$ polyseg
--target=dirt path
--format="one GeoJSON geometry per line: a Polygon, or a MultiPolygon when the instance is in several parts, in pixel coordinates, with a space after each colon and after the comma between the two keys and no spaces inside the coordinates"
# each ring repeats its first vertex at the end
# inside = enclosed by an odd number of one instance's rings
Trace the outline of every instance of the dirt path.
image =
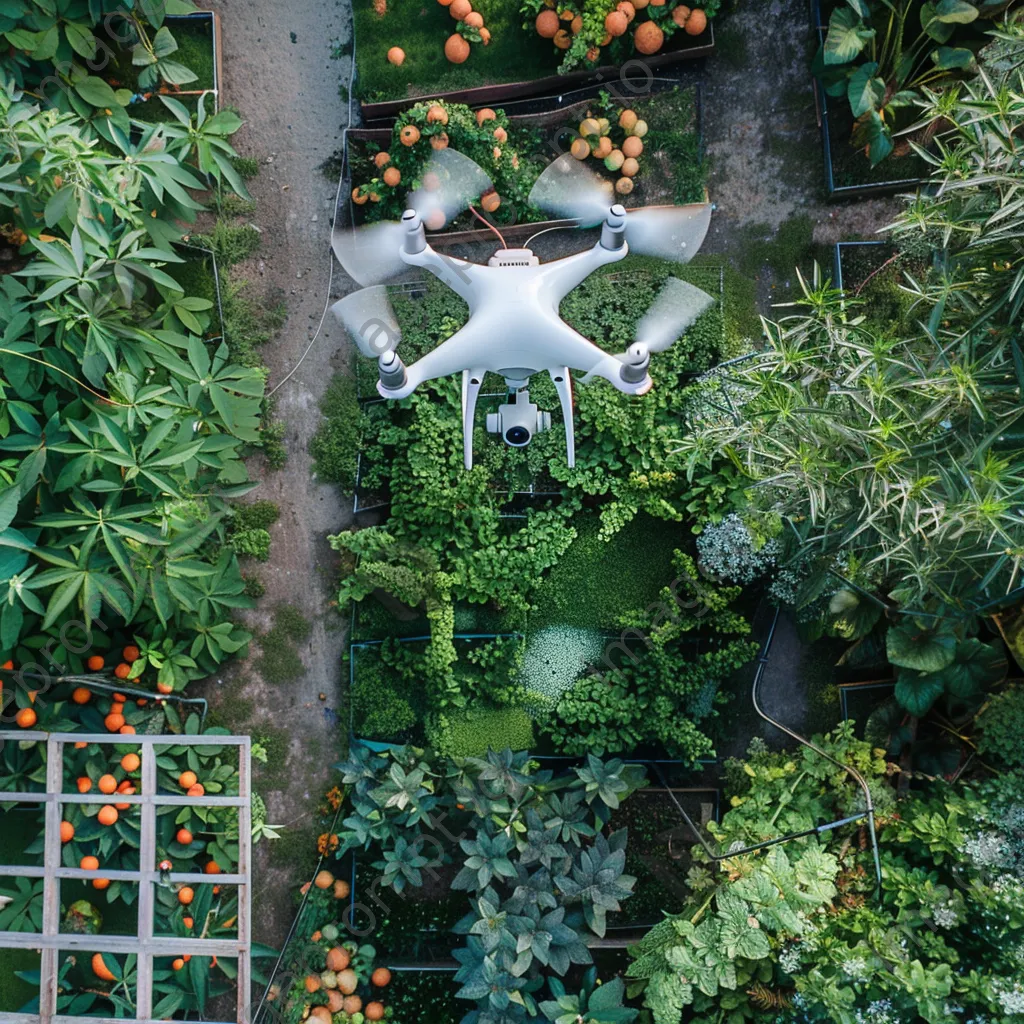
{"type": "MultiPolygon", "coordinates": [[[[325,537],[348,526],[351,510],[332,486],[315,482],[307,447],[321,420],[317,404],[332,374],[344,368],[345,340],[328,315],[322,334],[292,377],[277,392],[276,417],[286,425],[287,465],[275,473],[256,463],[252,472],[263,481],[253,497],[276,501],[282,514],[273,528],[270,561],[256,569],[267,590],[248,625],[260,634],[271,628],[274,608],[292,605],[312,627],[308,639],[296,645],[303,668],[292,681],[271,683],[261,677],[258,644],[209,688],[214,710],[237,731],[278,736],[284,757],[256,772],[256,790],[266,799],[269,821],[295,828],[273,857],[268,841],[256,847],[255,938],[272,945],[280,942],[289,924],[296,866],[280,853],[295,848],[310,824],[310,811],[323,792],[343,736],[333,711],[341,706],[342,623],[331,607],[338,573],[325,537]]],[[[273,389],[298,364],[323,314],[330,264],[329,233],[337,185],[318,168],[340,148],[349,105],[339,94],[338,83],[350,73],[349,57],[331,60],[332,39],[347,45],[351,31],[350,4],[344,0],[281,2],[277,0],[211,0],[221,17],[223,33],[222,101],[237,108],[247,123],[234,140],[241,154],[260,158],[261,172],[249,186],[258,203],[255,219],[264,241],[255,258],[237,269],[256,295],[287,303],[288,322],[263,351],[273,389]]]]}

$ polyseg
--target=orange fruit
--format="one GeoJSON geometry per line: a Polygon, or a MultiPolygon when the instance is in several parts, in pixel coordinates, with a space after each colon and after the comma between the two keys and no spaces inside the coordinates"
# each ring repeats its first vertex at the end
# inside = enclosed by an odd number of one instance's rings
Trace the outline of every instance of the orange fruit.
{"type": "Polygon", "coordinates": [[[346,997],[343,1002],[343,1011],[351,1015],[361,1012],[362,1007],[362,1001],[359,996],[354,994],[346,997]]]}
{"type": "Polygon", "coordinates": [[[393,187],[396,186],[401,182],[401,175],[398,169],[394,167],[389,167],[384,170],[383,179],[386,185],[393,187]]]}
{"type": "Polygon", "coordinates": [[[116,792],[132,794],[135,792],[135,788],[130,779],[124,779],[118,786],[116,792]]]}
{"type": "Polygon", "coordinates": [[[614,37],[623,35],[626,31],[628,27],[629,21],[626,15],[618,10],[609,13],[605,18],[604,25],[606,32],[614,37]]]}
{"type": "Polygon", "coordinates": [[[684,30],[687,34],[693,36],[699,35],[707,28],[707,17],[704,11],[699,8],[694,8],[685,24],[684,30]]]}
{"type": "Polygon", "coordinates": [[[542,38],[553,39],[560,27],[558,15],[554,10],[548,9],[544,9],[537,16],[535,20],[535,28],[537,32],[542,38]]]}
{"type": "Polygon", "coordinates": [[[372,984],[377,987],[384,987],[388,985],[391,979],[391,972],[386,968],[383,967],[375,969],[371,977],[372,984]]]}
{"type": "Polygon", "coordinates": [[[346,995],[350,995],[354,993],[358,985],[358,977],[355,971],[350,967],[338,972],[338,988],[346,995]]]}
{"type": "Polygon", "coordinates": [[[222,873],[222,870],[215,860],[209,860],[204,867],[204,873],[210,875],[222,873]]]}
{"type": "MultiPolygon", "coordinates": [[[[128,699],[125,695],[115,692],[112,697],[112,700],[123,705],[128,699]]],[[[123,711],[123,707],[122,709],[117,709],[123,711]]],[[[113,707],[111,710],[115,710],[113,707]]]]}
{"type": "Polygon", "coordinates": [[[100,810],[97,817],[100,823],[105,826],[112,826],[118,819],[118,812],[113,805],[104,805],[100,810]]]}
{"type": "Polygon", "coordinates": [[[126,645],[122,651],[122,656],[125,662],[132,663],[139,659],[141,653],[138,647],[134,645],[126,645]]]}
{"type": "Polygon", "coordinates": [[[343,994],[335,989],[332,989],[327,992],[328,1001],[327,1008],[330,1014],[338,1013],[342,1010],[344,998],[343,994]]]}
{"type": "Polygon", "coordinates": [[[187,886],[185,886],[178,890],[177,898],[181,905],[187,905],[191,904],[194,898],[194,893],[193,889],[187,886]]]}
{"type": "Polygon", "coordinates": [[[221,885],[215,885],[212,890],[214,896],[220,895],[221,891],[221,885]]]}
{"type": "Polygon", "coordinates": [[[496,114],[494,110],[490,108],[483,108],[475,113],[478,126],[481,126],[485,121],[496,119],[496,114]]]}
{"type": "MultiPolygon", "coordinates": [[[[654,54],[661,48],[664,42],[664,32],[655,21],[646,21],[638,26],[634,34],[634,45],[637,51],[646,55],[654,54]]],[[[610,18],[617,12],[613,12],[610,18]]]]}
{"type": "Polygon", "coordinates": [[[410,147],[420,140],[421,134],[418,128],[414,125],[406,125],[400,131],[399,138],[401,143],[406,146],[410,147]]]}
{"type": "Polygon", "coordinates": [[[188,929],[193,928],[194,924],[194,919],[190,916],[184,916],[182,920],[184,926],[188,929]]]}
{"type": "Polygon", "coordinates": [[[184,959],[179,957],[173,960],[172,965],[173,970],[179,971],[183,968],[185,963],[184,959]]]}
{"type": "Polygon", "coordinates": [[[148,705],[148,700],[144,698],[138,698],[136,701],[137,706],[144,707],[148,705]]]}
{"type": "Polygon", "coordinates": [[[99,866],[99,862],[97,857],[90,855],[88,855],[81,858],[79,866],[81,870],[96,870],[99,866]]]}
{"type": "Polygon", "coordinates": [[[88,658],[86,663],[89,670],[94,671],[99,671],[103,669],[104,665],[104,660],[102,656],[94,655],[88,658]]]}
{"type": "Polygon", "coordinates": [[[313,993],[319,990],[321,986],[320,978],[314,974],[308,974],[304,980],[304,987],[308,993],[313,993]]]}
{"type": "Polygon", "coordinates": [[[390,48],[387,53],[387,58],[388,62],[396,66],[400,66],[405,61],[405,52],[399,47],[395,46],[390,48]]]}
{"type": "Polygon", "coordinates": [[[389,153],[385,151],[381,151],[374,156],[374,163],[376,168],[380,169],[389,163],[391,159],[389,153]]]}
{"type": "Polygon", "coordinates": [[[126,724],[121,726],[118,730],[119,734],[126,735],[132,735],[136,733],[135,727],[128,724],[126,724]]]}
{"type": "Polygon", "coordinates": [[[104,718],[104,724],[107,730],[111,732],[118,732],[125,723],[123,715],[119,713],[112,712],[104,718]]]}
{"type": "Polygon", "coordinates": [[[131,671],[131,666],[126,662],[121,662],[114,668],[114,675],[120,679],[126,679],[131,671]]]}
{"type": "Polygon", "coordinates": [[[82,776],[77,779],[77,786],[79,793],[83,794],[88,792],[92,789],[93,781],[86,776],[82,776]]]}
{"type": "Polygon", "coordinates": [[[334,876],[330,871],[322,870],[317,873],[314,879],[314,883],[318,889],[326,889],[332,886],[334,882],[334,876]]]}
{"type": "Polygon", "coordinates": [[[108,888],[110,884],[110,880],[106,878],[97,878],[92,881],[92,887],[97,890],[104,890],[108,888]]]}
{"type": "Polygon", "coordinates": [[[69,821],[62,821],[60,825],[60,835],[62,843],[66,843],[72,840],[75,834],[74,826],[69,821]]]}
{"type": "Polygon", "coordinates": [[[310,937],[310,941],[315,943],[320,941],[322,937],[322,933],[319,928],[312,933],[310,937]]]}
{"type": "Polygon", "coordinates": [[[343,971],[349,966],[351,959],[349,952],[343,946],[336,946],[327,952],[326,961],[327,969],[337,972],[343,971]]]}
{"type": "Polygon", "coordinates": [[[14,664],[13,660],[6,660],[0,667],[1,668],[9,671],[14,669],[14,664]]]}
{"type": "Polygon", "coordinates": [[[83,687],[78,687],[73,690],[71,697],[74,703],[82,705],[88,702],[91,696],[91,694],[89,690],[83,687]]]}
{"type": "Polygon", "coordinates": [[[195,798],[203,796],[205,793],[205,788],[201,783],[197,783],[188,788],[186,795],[195,798]]]}
{"type": "Polygon", "coordinates": [[[164,694],[169,694],[173,692],[173,686],[165,682],[157,682],[157,688],[158,692],[164,694]]]}
{"type": "Polygon", "coordinates": [[[98,787],[101,793],[109,795],[117,791],[118,784],[116,778],[110,774],[103,774],[98,781],[98,787]]]}
{"type": "Polygon", "coordinates": [[[385,1008],[383,1004],[375,1001],[367,1004],[364,1010],[364,1015],[367,1020],[372,1021],[378,1021],[384,1018],[385,1008]]]}
{"type": "Polygon", "coordinates": [[[18,711],[15,717],[15,721],[18,726],[22,728],[30,728],[36,724],[37,720],[36,712],[30,708],[23,708],[18,711]]]}
{"type": "Polygon", "coordinates": [[[175,838],[180,845],[187,846],[193,842],[193,835],[188,829],[183,828],[178,830],[175,838]]]}
{"type": "Polygon", "coordinates": [[[336,899],[343,899],[349,896],[351,889],[350,885],[347,881],[340,879],[336,879],[333,886],[333,892],[336,899]]]}
{"type": "Polygon", "coordinates": [[[189,954],[185,954],[182,959],[186,962],[186,963],[190,961],[191,957],[191,955],[189,954]]]}
{"type": "Polygon", "coordinates": [[[124,755],[120,762],[122,768],[128,772],[134,772],[139,769],[141,762],[139,755],[133,752],[124,755]]]}
{"type": "Polygon", "coordinates": [[[179,786],[183,789],[187,790],[197,783],[197,777],[194,772],[186,770],[180,774],[178,780],[179,786]]]}
{"type": "Polygon", "coordinates": [[[92,957],[91,962],[92,971],[100,979],[106,981],[115,981],[116,977],[105,964],[103,954],[99,953],[95,953],[92,957]]]}
{"type": "Polygon", "coordinates": [[[88,744],[83,741],[76,741],[74,744],[74,749],[83,749],[87,748],[88,744]]]}

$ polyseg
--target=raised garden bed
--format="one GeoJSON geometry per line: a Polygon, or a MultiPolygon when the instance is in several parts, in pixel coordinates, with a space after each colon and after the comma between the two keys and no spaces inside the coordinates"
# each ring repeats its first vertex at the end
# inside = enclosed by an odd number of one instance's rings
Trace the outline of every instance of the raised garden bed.
{"type": "Polygon", "coordinates": [[[393,117],[412,101],[429,97],[464,103],[475,107],[499,105],[503,101],[558,93],[588,84],[622,82],[625,92],[642,91],[652,68],[668,67],[680,62],[709,56],[715,52],[714,26],[711,22],[699,37],[676,32],[659,53],[641,58],[621,46],[621,53],[607,50],[613,62],[589,69],[557,74],[561,56],[548,42],[521,28],[522,19],[515,0],[479,0],[476,4],[493,33],[489,46],[474,45],[469,59],[461,66],[450,65],[441,53],[444,40],[455,24],[443,6],[418,0],[389,0],[387,19],[401,31],[388,31],[369,3],[357,5],[355,15],[356,90],[366,122],[393,117]],[[387,62],[387,51],[398,44],[407,54],[400,68],[387,62]]]}
{"type": "MultiPolygon", "coordinates": [[[[812,78],[824,153],[825,186],[830,199],[852,199],[891,194],[914,189],[926,179],[928,172],[927,164],[913,151],[903,156],[891,155],[874,167],[862,150],[854,148],[850,143],[854,121],[848,102],[828,96],[817,78],[812,78]]],[[[812,29],[820,47],[824,44],[828,26],[828,13],[833,5],[823,10],[821,0],[811,0],[812,29]]]]}
{"type": "MultiPolygon", "coordinates": [[[[432,154],[431,140],[442,132],[451,136],[451,145],[475,159],[491,177],[502,204],[485,218],[498,227],[508,244],[521,244],[540,231],[573,226],[571,221],[547,219],[545,213],[529,205],[526,199],[536,178],[553,158],[567,152],[578,135],[576,128],[586,117],[608,117],[616,144],[622,131],[616,123],[623,110],[630,109],[648,126],[632,192],[614,197],[629,208],[694,203],[706,198],[702,124],[702,93],[699,85],[684,88],[668,78],[652,80],[643,96],[619,101],[596,89],[578,90],[572,103],[544,111],[508,115],[499,109],[496,120],[485,123],[508,135],[492,156],[490,140],[482,146],[472,127],[466,127],[465,108],[449,107],[450,124],[428,124],[424,107],[406,109],[393,127],[353,129],[346,136],[345,164],[355,187],[349,201],[349,221],[356,225],[380,219],[398,219],[405,205],[405,195],[432,154]],[[387,167],[400,169],[402,181],[391,187],[383,179],[373,160],[383,151],[392,155],[387,167]],[[407,124],[417,124],[422,133],[410,148],[398,141],[399,129],[407,124]],[[368,203],[362,191],[381,198],[368,203]]],[[[427,234],[434,247],[496,240],[493,232],[468,210],[440,232],[427,234]]],[[[620,176],[592,157],[584,162],[587,168],[612,183],[620,176]]]]}

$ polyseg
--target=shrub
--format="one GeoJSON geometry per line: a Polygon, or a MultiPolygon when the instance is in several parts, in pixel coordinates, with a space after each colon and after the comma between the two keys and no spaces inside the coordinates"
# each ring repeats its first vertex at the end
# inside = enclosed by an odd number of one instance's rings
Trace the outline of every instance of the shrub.
{"type": "Polygon", "coordinates": [[[732,584],[748,584],[766,574],[774,565],[781,550],[781,545],[777,539],[762,540],[754,536],[742,517],[732,512],[719,523],[707,525],[697,540],[700,570],[711,578],[732,584]]]}
{"type": "Polygon", "coordinates": [[[271,536],[267,530],[260,528],[240,530],[233,532],[228,542],[238,555],[253,557],[260,561],[266,561],[269,557],[271,541],[271,536]]]}
{"type": "Polygon", "coordinates": [[[234,506],[233,529],[238,530],[248,530],[259,529],[266,530],[278,520],[280,515],[280,510],[276,502],[264,499],[246,504],[238,504],[234,506]]]}
{"type": "Polygon", "coordinates": [[[347,490],[354,488],[359,440],[359,427],[360,409],[356,393],[355,379],[347,374],[335,374],[320,402],[320,410],[325,419],[310,442],[309,450],[314,462],[314,471],[321,479],[338,485],[347,490]]]}
{"type": "Polygon", "coordinates": [[[1021,745],[1021,738],[1024,733],[1024,686],[1013,685],[993,697],[978,717],[977,726],[979,731],[978,750],[983,754],[992,754],[1011,766],[1024,765],[1024,749],[1021,745]]]}

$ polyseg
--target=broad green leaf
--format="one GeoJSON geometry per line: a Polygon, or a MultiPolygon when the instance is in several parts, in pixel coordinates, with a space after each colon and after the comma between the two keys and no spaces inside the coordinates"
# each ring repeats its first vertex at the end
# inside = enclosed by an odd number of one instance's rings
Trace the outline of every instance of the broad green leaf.
{"type": "Polygon", "coordinates": [[[875,75],[879,65],[875,62],[870,62],[859,66],[854,70],[848,81],[847,94],[854,117],[859,117],[871,110],[877,110],[883,102],[886,91],[885,81],[875,75]]]}
{"type": "Polygon", "coordinates": [[[75,91],[87,102],[93,106],[103,109],[108,109],[118,106],[117,99],[111,86],[104,79],[94,76],[89,76],[74,83],[75,91]]]}
{"type": "Polygon", "coordinates": [[[894,665],[923,672],[937,672],[949,665],[955,659],[956,639],[950,632],[924,629],[911,622],[904,622],[899,625],[890,627],[886,636],[886,649],[888,660],[894,665]]]}
{"type": "Polygon", "coordinates": [[[907,669],[900,669],[894,693],[896,699],[900,705],[913,715],[921,717],[927,713],[944,691],[943,681],[934,674],[923,674],[907,669]]]}
{"type": "Polygon", "coordinates": [[[828,33],[824,41],[823,56],[825,65],[835,65],[848,63],[858,56],[875,34],[875,30],[867,26],[855,11],[847,7],[839,7],[834,10],[830,16],[828,33]]]}

